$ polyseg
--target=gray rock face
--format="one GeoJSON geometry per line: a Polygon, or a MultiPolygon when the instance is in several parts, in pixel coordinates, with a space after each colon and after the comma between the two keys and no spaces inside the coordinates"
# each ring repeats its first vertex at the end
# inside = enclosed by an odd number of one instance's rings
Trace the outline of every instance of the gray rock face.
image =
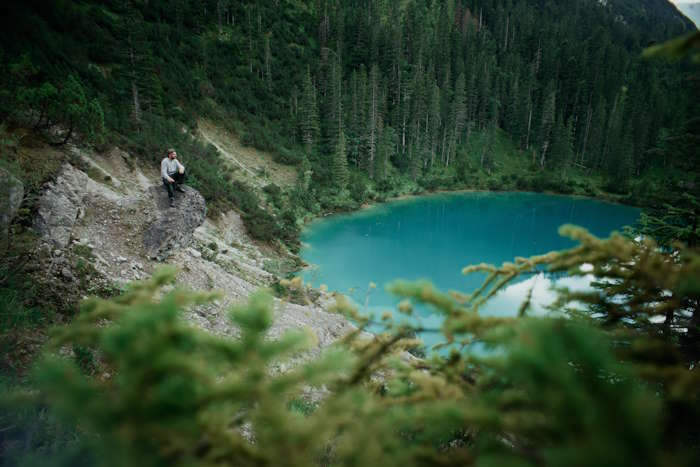
{"type": "Polygon", "coordinates": [[[202,224],[206,217],[206,202],[199,192],[189,187],[184,187],[185,193],[175,193],[175,208],[170,208],[167,193],[162,186],[155,186],[148,189],[156,201],[158,218],[147,227],[142,240],[148,256],[162,261],[169,256],[173,249],[187,246],[191,241],[194,230],[202,224]]]}
{"type": "Polygon", "coordinates": [[[7,238],[9,225],[19,209],[24,195],[24,188],[22,182],[5,170],[0,168],[0,233],[3,244],[7,238]]]}
{"type": "Polygon", "coordinates": [[[84,198],[87,192],[87,186],[89,178],[86,174],[65,163],[59,175],[54,182],[49,183],[47,188],[40,200],[38,212],[35,222],[35,228],[44,238],[58,247],[63,248],[69,244],[73,227],[82,209],[84,198]]]}

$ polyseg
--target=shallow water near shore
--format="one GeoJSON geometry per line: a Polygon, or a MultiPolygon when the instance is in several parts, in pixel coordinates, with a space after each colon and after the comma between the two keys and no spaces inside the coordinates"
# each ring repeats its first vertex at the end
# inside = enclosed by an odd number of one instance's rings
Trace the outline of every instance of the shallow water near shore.
{"type": "MultiPolygon", "coordinates": [[[[302,259],[311,266],[302,271],[303,279],[317,287],[323,284],[346,295],[368,313],[395,311],[395,306],[400,300],[385,291],[386,285],[397,279],[413,280],[427,279],[442,291],[454,290],[469,293],[479,286],[484,278],[483,274],[461,275],[463,266],[485,262],[497,265],[520,256],[529,256],[572,247],[576,243],[558,235],[558,228],[563,224],[576,224],[584,227],[597,236],[604,237],[626,225],[634,225],[640,214],[640,209],[591,199],[521,192],[508,193],[467,192],[426,196],[389,202],[354,213],[326,218],[310,224],[302,234],[302,259]]],[[[513,316],[531,288],[533,292],[531,313],[542,313],[554,297],[551,287],[553,283],[575,289],[588,289],[591,278],[552,277],[543,273],[523,278],[494,297],[480,312],[488,315],[513,316]]],[[[442,317],[427,307],[417,307],[417,318],[424,327],[438,328],[442,317]]],[[[420,336],[428,346],[440,341],[440,334],[429,333],[420,336]]]]}

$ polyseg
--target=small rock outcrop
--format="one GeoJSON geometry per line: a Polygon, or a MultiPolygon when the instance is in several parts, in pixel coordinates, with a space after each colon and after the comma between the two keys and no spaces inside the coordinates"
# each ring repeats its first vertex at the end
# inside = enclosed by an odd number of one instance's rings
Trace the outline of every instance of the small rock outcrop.
{"type": "Polygon", "coordinates": [[[64,164],[59,174],[54,182],[50,182],[40,200],[38,212],[35,221],[35,228],[44,238],[60,248],[64,248],[70,243],[72,230],[81,212],[89,178],[85,173],[78,170],[69,164],[64,164]]]}
{"type": "Polygon", "coordinates": [[[21,181],[0,167],[0,235],[2,238],[2,244],[6,241],[10,224],[17,213],[22,202],[24,194],[24,187],[21,181]]]}
{"type": "Polygon", "coordinates": [[[175,208],[170,208],[166,191],[160,186],[153,186],[149,190],[155,200],[157,208],[157,219],[146,228],[143,237],[143,243],[148,257],[159,260],[163,260],[168,257],[173,249],[186,247],[191,241],[194,230],[204,222],[206,217],[206,207],[205,200],[199,192],[189,187],[184,186],[184,193],[176,193],[175,202],[175,208]]]}

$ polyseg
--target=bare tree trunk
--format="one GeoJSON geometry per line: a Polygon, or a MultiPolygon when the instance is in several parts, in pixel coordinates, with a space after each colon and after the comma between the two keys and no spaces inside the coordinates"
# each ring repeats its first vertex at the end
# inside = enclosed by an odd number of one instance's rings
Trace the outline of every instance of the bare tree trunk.
{"type": "MultiPolygon", "coordinates": [[[[432,147],[431,140],[429,132],[429,114],[427,110],[426,109],[425,120],[425,134],[424,138],[426,142],[426,146],[428,150],[428,151],[431,155],[430,160],[432,165],[433,156],[432,153],[432,147]]],[[[427,161],[424,161],[424,168],[427,163],[427,161]]]]}
{"type": "Polygon", "coordinates": [[[250,16],[250,12],[248,12],[248,41],[249,57],[248,55],[249,63],[249,71],[251,75],[253,72],[253,51],[252,32],[251,30],[252,28],[250,16]]]}
{"type": "MultiPolygon", "coordinates": [[[[137,79],[135,65],[135,55],[132,43],[130,44],[129,53],[131,69],[131,79],[132,101],[133,105],[132,112],[132,116],[136,122],[140,122],[141,115],[141,111],[139,95],[138,88],[136,81],[137,79]]],[[[131,43],[131,36],[129,39],[131,43]]]]}
{"type": "Polygon", "coordinates": [[[585,131],[584,132],[583,147],[582,145],[581,160],[579,164],[584,165],[586,149],[587,149],[587,144],[589,136],[591,122],[592,120],[592,109],[591,104],[589,98],[589,103],[587,111],[585,131]]]}
{"type": "Polygon", "coordinates": [[[528,116],[528,120],[526,136],[526,140],[525,149],[529,149],[529,144],[531,128],[532,116],[533,111],[532,104],[530,104],[530,108],[528,116]]]}
{"type": "Polygon", "coordinates": [[[217,13],[218,27],[218,31],[220,38],[223,34],[222,17],[222,0],[217,0],[217,13]]]}
{"type": "Polygon", "coordinates": [[[140,122],[141,113],[139,97],[138,88],[136,84],[135,78],[132,78],[132,84],[131,82],[133,103],[132,116],[136,122],[140,122]]]}
{"type": "Polygon", "coordinates": [[[546,157],[546,153],[549,145],[549,141],[547,139],[543,144],[542,155],[541,153],[540,162],[540,167],[544,169],[544,165],[546,157]]]}
{"type": "Polygon", "coordinates": [[[443,161],[443,165],[445,163],[445,159],[446,139],[446,125],[444,129],[443,127],[443,134],[441,152],[441,160],[443,161]]]}
{"type": "Polygon", "coordinates": [[[374,68],[372,69],[370,80],[371,92],[370,123],[371,127],[369,137],[369,165],[370,177],[373,177],[374,171],[374,165],[377,147],[377,132],[379,124],[379,83],[378,71],[374,68]]]}
{"type": "Polygon", "coordinates": [[[271,31],[268,31],[265,36],[265,78],[268,91],[271,87],[271,69],[270,64],[271,60],[270,41],[270,37],[272,33],[271,31]]]}
{"type": "Polygon", "coordinates": [[[403,112],[402,121],[402,154],[405,154],[406,142],[406,116],[405,112],[403,112]]]}

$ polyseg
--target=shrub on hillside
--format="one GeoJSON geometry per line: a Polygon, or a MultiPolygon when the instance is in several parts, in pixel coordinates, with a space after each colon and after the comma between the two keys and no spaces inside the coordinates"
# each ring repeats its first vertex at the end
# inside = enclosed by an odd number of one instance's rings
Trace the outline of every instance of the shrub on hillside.
{"type": "Polygon", "coordinates": [[[348,184],[348,188],[352,199],[361,204],[365,202],[367,199],[369,189],[368,184],[367,177],[363,174],[356,171],[351,171],[348,184]]]}
{"type": "Polygon", "coordinates": [[[255,239],[268,242],[279,238],[280,234],[278,225],[274,217],[266,211],[258,207],[243,212],[242,216],[248,233],[255,239]]]}
{"type": "Polygon", "coordinates": [[[289,149],[286,147],[282,146],[272,152],[273,157],[276,162],[288,165],[298,165],[302,160],[304,156],[300,150],[296,149],[289,149]]]}
{"type": "Polygon", "coordinates": [[[271,183],[263,187],[263,190],[268,196],[269,201],[276,207],[279,208],[282,206],[282,191],[278,185],[271,183]]]}

